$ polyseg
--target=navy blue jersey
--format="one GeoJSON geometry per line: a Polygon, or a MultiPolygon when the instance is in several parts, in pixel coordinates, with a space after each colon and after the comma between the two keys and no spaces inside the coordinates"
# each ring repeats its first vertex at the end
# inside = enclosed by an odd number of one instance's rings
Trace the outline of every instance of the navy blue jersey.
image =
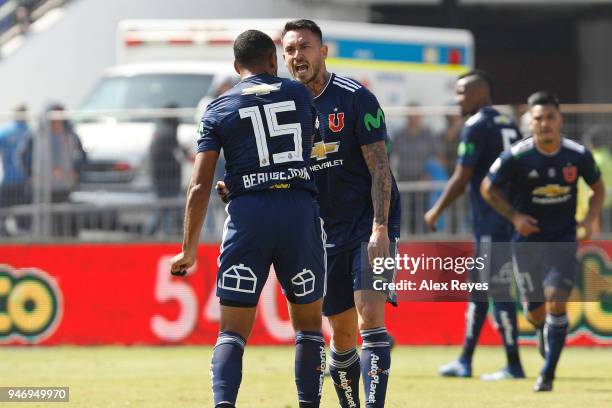
{"type": "Polygon", "coordinates": [[[309,166],[312,147],[316,113],[310,92],[300,83],[266,74],[259,74],[245,79],[230,90],[209,104],[199,127],[198,152],[223,150],[226,162],[225,184],[229,190],[228,198],[232,198],[242,193],[273,188],[298,188],[316,192],[316,188],[309,166]]]}
{"type": "MultiPolygon", "coordinates": [[[[319,116],[324,142],[316,143],[313,149],[311,168],[314,172],[319,192],[319,202],[326,232],[329,251],[333,253],[369,240],[372,231],[373,217],[373,210],[371,194],[372,182],[369,170],[360,147],[376,142],[387,140],[387,135],[384,114],[375,96],[356,81],[331,74],[329,81],[322,93],[314,100],[319,116]]],[[[389,231],[398,233],[400,221],[399,192],[393,179],[391,203],[389,217],[389,231]]]]}
{"type": "Polygon", "coordinates": [[[591,185],[600,179],[600,172],[595,163],[592,154],[581,144],[565,138],[561,138],[561,148],[556,154],[548,155],[537,150],[533,137],[515,144],[509,152],[504,152],[492,165],[488,176],[494,185],[499,186],[508,185],[510,201],[515,209],[533,217],[538,221],[539,233],[524,237],[514,232],[513,241],[538,241],[542,242],[571,241],[576,240],[576,224],[575,219],[578,177],[582,177],[587,184],[591,185]]]}
{"type": "Polygon", "coordinates": [[[485,202],[480,193],[480,185],[492,164],[504,150],[509,150],[511,144],[522,138],[519,130],[508,116],[501,114],[492,107],[488,106],[482,108],[466,121],[461,133],[458,154],[458,163],[463,166],[472,168],[473,174],[470,183],[470,199],[472,215],[473,231],[477,241],[484,235],[490,235],[494,241],[509,241],[511,236],[511,225],[485,202]]]}

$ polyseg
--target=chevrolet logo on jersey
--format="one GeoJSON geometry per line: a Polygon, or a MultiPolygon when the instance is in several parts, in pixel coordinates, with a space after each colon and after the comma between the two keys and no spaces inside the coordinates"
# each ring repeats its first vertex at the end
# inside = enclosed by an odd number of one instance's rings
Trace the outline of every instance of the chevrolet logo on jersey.
{"type": "Polygon", "coordinates": [[[543,186],[536,188],[532,191],[532,194],[535,195],[551,198],[562,196],[570,193],[571,188],[568,186],[561,186],[558,184],[548,184],[550,185],[543,186]]]}
{"type": "Polygon", "coordinates": [[[512,123],[512,121],[508,116],[504,115],[499,115],[494,117],[494,121],[496,124],[503,125],[511,125],[512,123]]]}
{"type": "Polygon", "coordinates": [[[311,158],[317,158],[317,160],[321,160],[325,159],[328,153],[334,153],[338,152],[339,148],[339,142],[334,142],[326,143],[322,142],[318,142],[313,145],[311,154],[311,158]]]}
{"type": "Polygon", "coordinates": [[[254,95],[258,96],[262,95],[266,95],[272,92],[280,90],[282,84],[280,82],[275,84],[260,84],[252,87],[246,88],[242,90],[242,95],[254,95]]]}

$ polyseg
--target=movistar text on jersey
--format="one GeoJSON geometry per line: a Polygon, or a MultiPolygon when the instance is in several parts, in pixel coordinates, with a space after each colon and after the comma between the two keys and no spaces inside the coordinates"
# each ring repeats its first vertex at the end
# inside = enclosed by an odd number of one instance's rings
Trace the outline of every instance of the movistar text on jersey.
{"type": "Polygon", "coordinates": [[[428,256],[422,254],[416,257],[398,253],[395,257],[382,257],[374,258],[373,267],[374,274],[381,274],[388,270],[404,270],[413,275],[419,271],[452,271],[458,274],[462,274],[471,269],[483,270],[485,267],[485,257],[450,257],[428,256]]]}
{"type": "Polygon", "coordinates": [[[263,172],[253,173],[242,176],[245,189],[254,187],[269,181],[288,181],[297,178],[309,181],[312,178],[305,167],[302,168],[289,168],[283,171],[263,172]]]}

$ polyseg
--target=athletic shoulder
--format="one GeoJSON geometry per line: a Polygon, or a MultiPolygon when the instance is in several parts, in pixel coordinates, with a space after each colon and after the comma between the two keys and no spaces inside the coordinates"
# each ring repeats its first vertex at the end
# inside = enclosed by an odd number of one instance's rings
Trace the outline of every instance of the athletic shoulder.
{"type": "Polygon", "coordinates": [[[511,118],[507,115],[500,112],[492,107],[488,106],[488,107],[483,108],[467,119],[465,123],[465,127],[470,128],[488,127],[492,127],[515,126],[515,125],[511,118]]]}
{"type": "Polygon", "coordinates": [[[573,140],[563,137],[562,140],[562,147],[573,152],[577,153],[581,155],[585,154],[587,150],[585,146],[573,140]]]}
{"type": "Polygon", "coordinates": [[[8,124],[6,124],[2,126],[0,126],[0,138],[6,137],[12,135],[17,129],[17,128],[16,124],[12,123],[8,124]]]}
{"type": "Polygon", "coordinates": [[[535,146],[534,142],[533,137],[529,137],[518,142],[513,145],[510,150],[510,154],[513,158],[518,159],[522,157],[535,151],[535,146]]]}
{"type": "Polygon", "coordinates": [[[303,84],[295,80],[287,79],[282,77],[283,83],[282,81],[282,86],[287,88],[291,90],[295,95],[311,100],[313,99],[311,91],[303,84]]]}
{"type": "Polygon", "coordinates": [[[329,86],[332,86],[337,91],[351,95],[359,95],[365,91],[369,92],[364,86],[357,81],[347,77],[341,76],[336,74],[332,74],[329,86]]]}

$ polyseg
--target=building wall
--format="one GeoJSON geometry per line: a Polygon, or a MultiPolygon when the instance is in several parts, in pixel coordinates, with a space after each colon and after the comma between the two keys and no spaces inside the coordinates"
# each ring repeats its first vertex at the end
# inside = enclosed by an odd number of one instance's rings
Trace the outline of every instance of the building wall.
{"type": "Polygon", "coordinates": [[[578,45],[580,66],[579,73],[580,71],[579,80],[580,100],[595,103],[612,103],[612,53],[610,47],[610,42],[612,39],[612,18],[583,21],[578,26],[578,45]]]}

